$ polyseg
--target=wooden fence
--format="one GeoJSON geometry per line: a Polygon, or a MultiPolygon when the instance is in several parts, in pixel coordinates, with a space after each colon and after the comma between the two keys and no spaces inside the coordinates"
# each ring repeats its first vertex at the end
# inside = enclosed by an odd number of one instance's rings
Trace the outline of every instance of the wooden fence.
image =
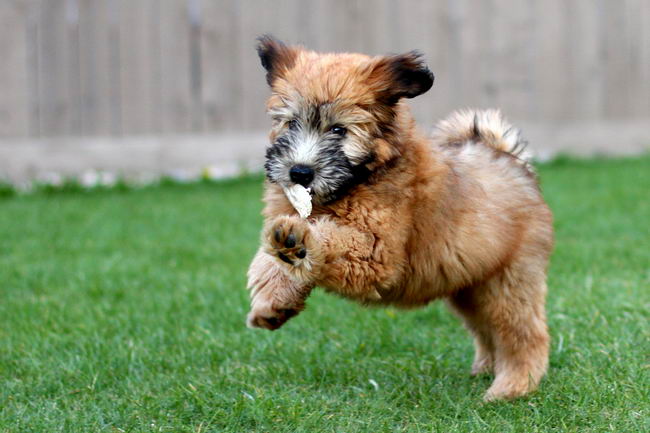
{"type": "Polygon", "coordinates": [[[618,125],[618,121],[644,126],[650,118],[650,0],[170,0],[0,0],[0,138],[8,139],[65,137],[208,134],[238,131],[260,131],[269,125],[263,109],[267,90],[254,48],[255,38],[264,32],[318,50],[355,51],[377,54],[418,49],[424,52],[437,80],[431,92],[412,101],[418,120],[430,124],[453,109],[466,106],[501,107],[513,120],[545,129],[584,124],[618,125]]]}

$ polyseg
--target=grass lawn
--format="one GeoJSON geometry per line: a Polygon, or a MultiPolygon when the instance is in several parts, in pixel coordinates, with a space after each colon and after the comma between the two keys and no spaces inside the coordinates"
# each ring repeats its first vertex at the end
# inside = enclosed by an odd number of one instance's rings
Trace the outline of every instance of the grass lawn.
{"type": "Polygon", "coordinates": [[[0,199],[0,431],[5,432],[394,432],[528,432],[541,431],[650,432],[650,156],[635,159],[582,161],[560,160],[540,168],[544,193],[556,215],[557,243],[550,272],[548,308],[552,340],[551,368],[538,393],[511,403],[483,404],[480,397],[490,384],[490,377],[470,378],[469,372],[473,351],[470,336],[440,302],[419,310],[367,309],[317,291],[310,299],[308,309],[277,332],[246,329],[244,322],[248,304],[244,273],[258,243],[261,180],[260,176],[212,184],[154,187],[138,191],[39,194],[0,199]]]}

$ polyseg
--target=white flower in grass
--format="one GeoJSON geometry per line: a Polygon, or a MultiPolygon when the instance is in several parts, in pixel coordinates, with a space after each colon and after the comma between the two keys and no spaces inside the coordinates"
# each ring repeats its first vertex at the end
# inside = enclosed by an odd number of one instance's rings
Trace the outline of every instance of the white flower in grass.
{"type": "Polygon", "coordinates": [[[200,174],[194,171],[189,170],[185,169],[174,169],[176,170],[171,170],[168,174],[169,177],[174,180],[180,182],[191,182],[198,179],[200,176],[200,174]]]}
{"type": "Polygon", "coordinates": [[[237,164],[222,164],[217,166],[213,165],[205,167],[202,171],[203,178],[206,179],[217,180],[240,175],[244,172],[244,168],[237,164]]]}
{"type": "Polygon", "coordinates": [[[56,186],[60,186],[64,183],[64,179],[62,175],[58,173],[52,172],[47,172],[38,176],[38,181],[43,183],[47,185],[56,186]]]}
{"type": "Polygon", "coordinates": [[[202,177],[205,179],[213,180],[218,179],[223,177],[223,170],[222,170],[218,167],[214,165],[210,165],[203,168],[202,173],[202,177]]]}
{"type": "Polygon", "coordinates": [[[99,173],[99,184],[103,186],[111,187],[115,185],[117,182],[117,176],[115,173],[111,172],[104,171],[99,173]]]}
{"type": "Polygon", "coordinates": [[[93,170],[90,170],[83,172],[79,178],[79,182],[83,187],[88,188],[92,188],[98,185],[100,180],[100,176],[98,172],[93,170]]]}
{"type": "Polygon", "coordinates": [[[144,187],[151,184],[156,182],[160,179],[156,174],[152,173],[144,172],[146,173],[140,173],[134,176],[130,180],[130,184],[136,188],[140,187],[144,187]]]}

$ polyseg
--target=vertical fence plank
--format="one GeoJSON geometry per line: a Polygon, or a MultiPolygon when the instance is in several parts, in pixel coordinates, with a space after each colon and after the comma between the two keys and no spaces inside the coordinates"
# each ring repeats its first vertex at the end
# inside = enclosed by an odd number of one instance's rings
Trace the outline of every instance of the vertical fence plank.
{"type": "Polygon", "coordinates": [[[334,50],[339,51],[362,52],[366,51],[366,43],[369,26],[369,21],[364,18],[364,6],[362,0],[350,0],[339,2],[336,12],[340,14],[338,19],[324,21],[327,23],[335,22],[340,23],[340,27],[336,31],[332,33],[336,37],[334,50]]]}
{"type": "Polygon", "coordinates": [[[429,45],[432,37],[433,25],[431,21],[437,8],[434,1],[426,0],[414,0],[406,7],[400,8],[392,17],[396,25],[395,29],[399,36],[395,39],[399,42],[395,48],[400,53],[416,49],[422,52],[434,48],[429,45]]]}
{"type": "Polygon", "coordinates": [[[116,136],[121,136],[123,133],[123,124],[122,120],[123,114],[122,108],[123,104],[122,97],[122,69],[121,42],[120,7],[119,0],[107,0],[108,12],[108,28],[109,68],[109,76],[110,96],[109,100],[110,112],[110,123],[111,133],[116,136]]]}
{"type": "Polygon", "coordinates": [[[481,107],[489,104],[494,97],[496,85],[494,81],[495,77],[490,73],[495,60],[491,55],[490,48],[493,37],[491,25],[494,13],[494,8],[490,2],[475,2],[464,0],[456,2],[452,10],[454,14],[454,30],[457,46],[453,48],[457,57],[454,75],[457,82],[455,90],[457,94],[457,102],[460,107],[481,107]]]}
{"type": "Polygon", "coordinates": [[[551,122],[560,123],[567,122],[571,114],[567,101],[573,95],[566,79],[569,54],[566,39],[571,24],[567,22],[564,6],[564,0],[548,0],[547,2],[534,2],[534,14],[537,18],[533,25],[533,44],[535,51],[532,74],[534,103],[531,109],[531,117],[535,120],[544,119],[551,122]]]}
{"type": "MultiPolygon", "coordinates": [[[[292,0],[275,0],[270,8],[271,15],[268,15],[265,20],[260,23],[253,30],[254,37],[258,37],[262,33],[269,33],[281,40],[293,44],[305,44],[309,47],[309,43],[305,41],[305,34],[309,35],[311,32],[307,27],[313,24],[315,17],[306,15],[299,5],[292,0]],[[302,19],[308,20],[303,24],[302,19]]],[[[261,67],[257,70],[262,71],[261,67]]]]}
{"type": "Polygon", "coordinates": [[[572,93],[563,102],[574,120],[592,120],[600,118],[602,114],[603,98],[602,65],[600,61],[601,49],[599,35],[603,30],[599,8],[590,0],[576,0],[571,2],[567,2],[565,12],[567,21],[572,24],[567,29],[566,45],[568,49],[567,62],[567,74],[565,79],[572,93]]]}
{"type": "Polygon", "coordinates": [[[255,50],[255,40],[262,33],[272,33],[276,8],[276,0],[261,0],[256,2],[240,2],[238,36],[239,41],[238,48],[240,52],[239,59],[239,67],[238,94],[241,98],[238,102],[239,127],[247,130],[266,127],[269,123],[266,116],[263,103],[268,95],[268,91],[260,65],[259,59],[255,50]]]}
{"type": "Polygon", "coordinates": [[[46,136],[57,136],[69,134],[72,116],[72,102],[69,97],[70,93],[69,67],[70,49],[68,38],[66,14],[66,0],[40,0],[38,22],[39,30],[39,54],[39,90],[41,133],[46,136]]]}
{"type": "Polygon", "coordinates": [[[490,76],[490,81],[483,90],[484,94],[483,103],[488,106],[501,107],[506,115],[516,120],[528,118],[530,114],[530,108],[532,100],[532,73],[533,52],[531,48],[533,43],[531,28],[534,16],[528,2],[511,2],[507,0],[493,0],[492,19],[490,23],[491,45],[486,49],[492,61],[487,72],[490,76]]]}
{"type": "Polygon", "coordinates": [[[191,103],[191,113],[192,129],[196,131],[202,130],[203,126],[203,110],[201,98],[203,83],[203,75],[201,67],[202,58],[201,43],[201,35],[200,0],[189,0],[187,5],[190,29],[189,38],[189,67],[191,103]]]}
{"type": "Polygon", "coordinates": [[[454,101],[459,102],[462,86],[460,79],[460,75],[462,68],[459,52],[461,48],[461,33],[462,19],[459,1],[447,1],[447,29],[448,41],[445,48],[449,54],[448,63],[446,69],[448,73],[448,79],[443,82],[448,90],[450,99],[454,101]]]}
{"type": "Polygon", "coordinates": [[[360,31],[359,34],[360,39],[359,48],[363,53],[374,55],[382,55],[396,52],[399,50],[397,38],[395,36],[399,29],[400,23],[397,19],[397,15],[395,11],[396,2],[389,0],[359,0],[357,6],[358,11],[357,20],[360,31]]]}
{"type": "Polygon", "coordinates": [[[603,29],[601,33],[603,48],[601,60],[604,67],[604,90],[607,101],[605,112],[608,118],[619,119],[623,118],[628,114],[629,98],[631,91],[629,80],[630,63],[627,48],[630,30],[627,25],[625,14],[624,2],[603,2],[603,10],[602,14],[604,20],[603,29]]]}
{"type": "Polygon", "coordinates": [[[626,0],[623,4],[627,38],[623,50],[626,54],[628,66],[627,73],[628,102],[626,108],[627,117],[641,118],[645,112],[647,120],[650,114],[648,110],[650,106],[650,45],[648,40],[650,36],[650,1],[626,0]]]}
{"type": "Polygon", "coordinates": [[[160,43],[161,97],[161,128],[164,133],[186,133],[192,131],[192,101],[190,68],[190,25],[187,0],[167,0],[160,3],[160,43]]]}
{"type": "Polygon", "coordinates": [[[160,101],[159,40],[159,3],[155,0],[140,0],[136,2],[125,0],[121,0],[119,4],[120,40],[120,48],[122,130],[124,134],[138,134],[158,132],[160,127],[160,101]]]}
{"type": "Polygon", "coordinates": [[[26,4],[27,11],[26,34],[27,51],[26,54],[26,76],[28,88],[27,90],[28,118],[28,135],[31,137],[39,137],[41,134],[41,111],[39,82],[40,76],[39,49],[39,43],[40,39],[39,34],[40,0],[29,0],[26,4]]]}
{"type": "Polygon", "coordinates": [[[237,35],[240,23],[239,18],[239,10],[240,2],[233,0],[220,0],[201,3],[201,16],[200,39],[202,86],[201,93],[204,131],[230,130],[235,129],[240,125],[239,119],[239,106],[244,103],[239,92],[239,84],[242,79],[239,59],[242,54],[237,35]]]}
{"type": "Polygon", "coordinates": [[[79,0],[66,0],[65,7],[66,31],[66,45],[68,58],[66,64],[66,74],[68,85],[69,123],[66,133],[68,135],[80,135],[82,132],[82,97],[80,67],[80,42],[79,38],[80,34],[79,17],[79,0]]]}
{"type": "Polygon", "coordinates": [[[29,107],[28,103],[27,58],[27,23],[28,5],[24,2],[0,2],[0,52],[3,58],[0,64],[0,83],[2,87],[0,94],[0,137],[26,136],[28,132],[29,107]]]}
{"type": "Polygon", "coordinates": [[[425,52],[431,69],[435,77],[434,84],[427,99],[431,107],[431,117],[425,120],[425,128],[430,129],[435,122],[448,115],[450,111],[459,108],[452,92],[455,86],[453,82],[459,78],[452,74],[451,61],[458,54],[452,50],[450,30],[450,8],[447,0],[434,0],[434,7],[430,21],[431,32],[425,47],[425,52]]]}
{"type": "Polygon", "coordinates": [[[82,126],[83,135],[108,135],[113,130],[111,120],[111,105],[113,92],[120,90],[111,87],[111,79],[110,75],[112,67],[111,62],[110,31],[111,11],[109,7],[109,2],[92,0],[79,0],[79,48],[80,70],[82,126]]]}
{"type": "Polygon", "coordinates": [[[640,43],[638,47],[640,58],[639,67],[641,72],[640,79],[642,85],[637,93],[639,108],[638,117],[644,119],[650,118],[650,2],[642,1],[639,14],[641,18],[641,32],[640,43]]]}
{"type": "MultiPolygon", "coordinates": [[[[318,19],[314,13],[316,3],[321,0],[304,0],[297,3],[295,9],[297,13],[297,16],[295,24],[295,40],[289,41],[303,45],[312,49],[319,49],[320,45],[320,34],[317,29],[316,22],[318,19]]],[[[283,2],[290,7],[292,6],[291,2],[283,2]]]]}
{"type": "Polygon", "coordinates": [[[358,23],[355,19],[358,15],[358,0],[319,0],[314,3],[311,13],[314,18],[312,21],[314,28],[318,34],[318,46],[314,48],[321,51],[337,52],[352,51],[358,51],[360,47],[358,23]]]}

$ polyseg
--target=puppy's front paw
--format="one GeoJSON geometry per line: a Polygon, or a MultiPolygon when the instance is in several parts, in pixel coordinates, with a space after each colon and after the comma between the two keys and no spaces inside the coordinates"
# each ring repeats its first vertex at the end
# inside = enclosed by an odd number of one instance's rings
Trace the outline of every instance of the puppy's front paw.
{"type": "Polygon", "coordinates": [[[300,309],[288,308],[277,309],[271,308],[262,308],[260,309],[256,309],[250,312],[247,317],[247,326],[250,328],[262,328],[270,330],[275,330],[279,328],[291,318],[295,316],[299,313],[300,309]]]}
{"type": "Polygon", "coordinates": [[[292,273],[297,274],[303,279],[309,279],[309,274],[320,259],[320,249],[314,238],[310,224],[306,220],[293,216],[279,217],[269,224],[265,233],[266,252],[272,256],[277,258],[287,264],[292,273]]]}
{"type": "Polygon", "coordinates": [[[290,278],[285,270],[281,268],[276,260],[260,250],[253,260],[248,273],[248,287],[251,291],[251,310],[247,318],[247,325],[252,328],[256,327],[272,330],[278,329],[291,318],[295,316],[304,309],[306,300],[313,287],[301,284],[290,278]]]}

